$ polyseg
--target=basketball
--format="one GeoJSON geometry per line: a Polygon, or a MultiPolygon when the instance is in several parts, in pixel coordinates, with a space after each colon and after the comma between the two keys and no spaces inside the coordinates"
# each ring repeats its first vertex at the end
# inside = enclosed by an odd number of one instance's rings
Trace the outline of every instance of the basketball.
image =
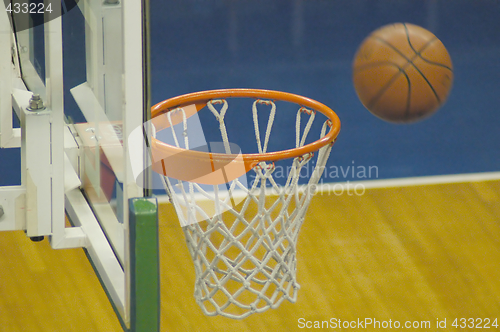
{"type": "Polygon", "coordinates": [[[406,23],[397,23],[381,27],[374,31],[362,42],[355,55],[353,63],[353,80],[355,89],[362,104],[374,115],[384,120],[395,123],[409,123],[424,119],[435,113],[446,100],[452,87],[453,75],[452,61],[447,50],[441,41],[431,32],[421,27],[406,23]]]}

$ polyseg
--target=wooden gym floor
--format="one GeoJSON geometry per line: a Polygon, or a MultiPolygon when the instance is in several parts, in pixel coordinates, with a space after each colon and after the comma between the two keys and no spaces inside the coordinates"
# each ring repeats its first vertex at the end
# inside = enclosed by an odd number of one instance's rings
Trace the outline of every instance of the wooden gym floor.
{"type": "MultiPolygon", "coordinates": [[[[299,331],[299,321],[324,321],[332,319],[353,320],[370,318],[382,321],[428,321],[432,324],[430,330],[435,330],[436,319],[447,321],[447,330],[456,330],[451,324],[455,318],[479,318],[500,319],[500,181],[367,190],[364,196],[318,195],[314,198],[299,238],[298,249],[298,276],[301,287],[296,304],[283,303],[279,309],[251,316],[242,321],[204,317],[193,298],[194,270],[180,229],[170,206],[162,206],[160,225],[162,273],[162,331],[299,331]]],[[[0,332],[33,331],[86,331],[121,331],[118,321],[82,249],[54,251],[47,242],[31,243],[22,232],[0,232],[0,332]]],[[[366,331],[377,330],[367,326],[366,331]]]]}

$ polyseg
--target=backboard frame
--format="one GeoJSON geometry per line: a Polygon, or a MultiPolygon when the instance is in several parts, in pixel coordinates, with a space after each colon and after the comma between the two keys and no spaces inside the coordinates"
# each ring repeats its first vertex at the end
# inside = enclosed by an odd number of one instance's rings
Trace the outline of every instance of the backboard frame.
{"type": "MultiPolygon", "coordinates": [[[[24,230],[34,240],[47,235],[53,249],[84,248],[110,300],[125,331],[137,331],[146,320],[149,332],[154,325],[159,331],[159,313],[140,309],[131,290],[153,282],[159,284],[154,272],[158,270],[158,261],[152,265],[152,273],[145,277],[133,270],[137,264],[130,259],[146,259],[131,252],[131,248],[139,248],[130,241],[129,215],[136,221],[144,211],[129,210],[129,205],[151,193],[138,186],[132,172],[132,163],[142,165],[148,153],[142,144],[135,145],[134,161],[130,159],[127,136],[150,117],[148,0],[122,0],[118,1],[80,0],[74,10],[80,10],[85,16],[85,54],[88,80],[72,90],[75,101],[84,100],[79,105],[85,117],[96,129],[96,138],[112,123],[120,121],[121,137],[114,131],[111,144],[118,144],[119,156],[117,169],[121,169],[116,182],[123,192],[116,196],[118,213],[100,215],[85,189],[85,147],[75,124],[66,122],[63,67],[64,55],[62,12],[55,18],[43,24],[44,66],[45,77],[40,77],[33,63],[33,33],[31,29],[15,32],[4,9],[0,15],[0,108],[0,148],[21,148],[21,185],[0,187],[0,205],[6,206],[4,215],[0,217],[0,231],[24,230]],[[44,100],[45,108],[35,111],[28,110],[30,100],[35,92],[44,100]],[[14,128],[12,124],[14,111],[21,123],[21,128],[14,128]],[[70,220],[72,227],[66,227],[66,215],[70,220]],[[101,111],[97,106],[105,105],[101,111]]],[[[149,234],[157,239],[157,221],[151,211],[157,212],[157,202],[149,201],[149,234]]],[[[159,308],[159,289],[140,290],[142,300],[150,298],[153,307],[159,308]]],[[[96,143],[97,151],[106,149],[101,142],[96,143]]],[[[62,10],[55,0],[52,9],[62,10]]],[[[158,248],[149,247],[150,256],[158,248]]],[[[134,224],[135,233],[140,233],[141,229],[134,224]]]]}

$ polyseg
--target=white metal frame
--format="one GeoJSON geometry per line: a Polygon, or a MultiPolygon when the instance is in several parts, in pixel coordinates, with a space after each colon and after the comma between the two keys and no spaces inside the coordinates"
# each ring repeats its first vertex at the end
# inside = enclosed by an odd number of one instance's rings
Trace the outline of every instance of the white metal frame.
{"type": "MultiPolygon", "coordinates": [[[[143,96],[142,41],[142,1],[132,0],[122,0],[117,4],[107,4],[99,0],[81,0],[78,4],[86,20],[87,90],[92,92],[100,105],[104,105],[104,113],[93,108],[93,116],[106,114],[103,119],[86,119],[96,123],[96,129],[114,120],[123,120],[123,141],[125,154],[123,158],[123,189],[124,225],[112,231],[119,239],[114,242],[123,244],[118,251],[119,260],[80,189],[81,183],[81,142],[72,127],[65,124],[64,115],[62,35],[62,18],[53,19],[44,25],[45,63],[46,81],[44,85],[29,62],[23,60],[23,74],[29,76],[30,92],[21,78],[17,56],[28,57],[24,49],[18,50],[3,3],[0,8],[0,148],[21,148],[22,185],[16,186],[0,187],[0,203],[5,213],[0,218],[0,231],[25,230],[29,237],[48,236],[53,249],[85,247],[126,327],[130,322],[129,273],[128,256],[128,198],[142,196],[142,190],[137,186],[131,167],[128,150],[128,136],[133,130],[142,125],[143,96]],[[35,112],[27,110],[32,93],[40,93],[47,109],[35,112]],[[21,120],[21,128],[12,128],[13,109],[21,120]],[[75,227],[65,227],[66,212],[75,227]],[[123,72],[121,77],[105,75],[108,71],[123,72]]],[[[18,34],[18,39],[27,45],[32,42],[28,30],[18,34]]],[[[85,91],[77,89],[74,95],[77,101],[85,91]]],[[[145,153],[136,151],[135,155],[143,157],[145,153]]],[[[89,113],[82,107],[83,114],[89,113]]]]}

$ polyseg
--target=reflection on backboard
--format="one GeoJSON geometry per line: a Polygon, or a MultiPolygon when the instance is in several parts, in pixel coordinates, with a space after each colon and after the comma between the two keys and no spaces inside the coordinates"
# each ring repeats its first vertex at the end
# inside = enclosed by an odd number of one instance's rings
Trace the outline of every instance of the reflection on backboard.
{"type": "MultiPolygon", "coordinates": [[[[6,10],[24,1],[5,0],[0,5],[0,68],[2,72],[0,96],[8,96],[0,106],[1,147],[21,147],[22,185],[6,188],[0,186],[0,201],[5,200],[10,207],[5,214],[9,221],[0,230],[24,229],[29,237],[36,238],[48,236],[53,248],[84,247],[92,264],[116,311],[125,330],[159,331],[158,314],[151,311],[151,307],[159,309],[157,298],[158,290],[148,286],[157,283],[157,223],[156,200],[147,199],[150,189],[138,187],[132,173],[126,137],[150,118],[148,68],[148,1],[121,0],[44,1],[39,4],[50,5],[50,12],[43,14],[24,14],[6,10]],[[39,94],[43,108],[30,108],[30,97],[39,94]],[[12,108],[21,122],[21,128],[12,128],[12,108]],[[150,243],[149,249],[135,245],[135,239],[150,243]],[[137,270],[147,262],[149,275],[137,270]],[[65,227],[65,213],[69,218],[73,227],[65,227]]],[[[146,154],[141,149],[133,161],[144,164],[146,154]]],[[[143,172],[144,182],[148,182],[149,172],[143,172]]]]}

